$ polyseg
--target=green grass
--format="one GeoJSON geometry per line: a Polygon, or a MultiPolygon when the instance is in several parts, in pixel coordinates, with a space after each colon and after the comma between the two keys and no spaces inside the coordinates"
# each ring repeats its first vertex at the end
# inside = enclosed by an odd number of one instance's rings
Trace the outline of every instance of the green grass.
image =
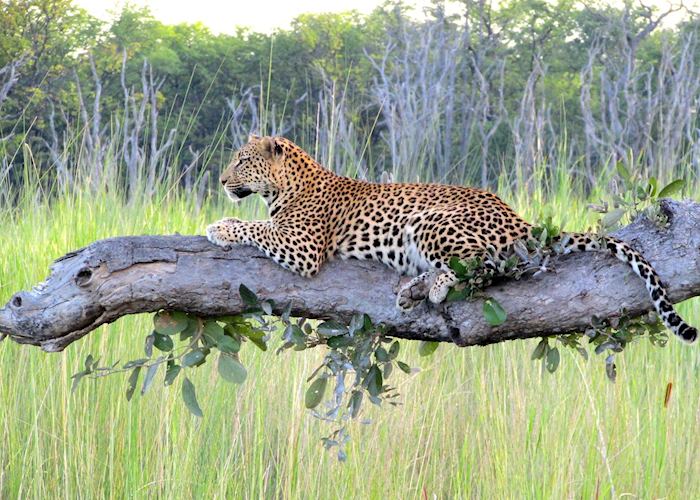
{"type": "MultiPolygon", "coordinates": [[[[323,349],[277,355],[246,345],[242,354],[250,378],[240,387],[221,382],[213,365],[200,368],[192,375],[205,415],[202,420],[191,416],[180,400],[179,384],[165,389],[158,381],[145,397],[125,401],[126,375],[84,381],[75,393],[70,392],[70,379],[90,352],[106,362],[139,358],[151,317],[128,317],[101,328],[57,355],[7,341],[0,345],[0,498],[435,498],[586,498],[631,495],[641,498],[681,498],[700,493],[700,383],[699,351],[672,340],[666,349],[654,348],[646,341],[633,344],[618,360],[618,383],[608,383],[600,356],[587,362],[565,349],[560,369],[552,376],[528,358],[537,341],[522,341],[462,349],[443,344],[431,358],[418,358],[416,346],[403,342],[409,364],[423,368],[412,376],[396,375],[404,406],[363,409],[370,424],[352,423],[347,463],[342,464],[319,443],[331,427],[311,417],[302,405],[307,378],[323,356],[323,349]],[[669,407],[663,407],[667,382],[674,382],[669,407]]],[[[22,200],[19,210],[0,212],[0,302],[43,279],[53,258],[101,237],[151,233],[201,233],[208,222],[234,210],[214,201],[199,210],[178,195],[124,205],[116,195],[60,195],[52,204],[22,200]]],[[[547,206],[572,229],[583,229],[595,220],[586,211],[585,200],[561,189],[547,197],[547,206]]],[[[533,220],[538,216],[545,196],[503,194],[533,220]]],[[[687,302],[679,308],[691,323],[700,324],[700,317],[687,302]]],[[[258,211],[257,204],[242,207],[247,214],[258,211]]]]}

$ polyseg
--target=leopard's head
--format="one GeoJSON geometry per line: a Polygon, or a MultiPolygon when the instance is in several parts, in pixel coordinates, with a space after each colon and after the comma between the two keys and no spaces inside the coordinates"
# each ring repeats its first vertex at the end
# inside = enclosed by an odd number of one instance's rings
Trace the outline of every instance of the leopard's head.
{"type": "Polygon", "coordinates": [[[276,195],[282,187],[280,180],[280,172],[284,167],[285,152],[280,138],[272,137],[259,137],[251,134],[248,142],[237,151],[231,162],[220,177],[220,181],[223,185],[227,194],[233,201],[237,201],[253,193],[260,193],[266,200],[276,195]]]}

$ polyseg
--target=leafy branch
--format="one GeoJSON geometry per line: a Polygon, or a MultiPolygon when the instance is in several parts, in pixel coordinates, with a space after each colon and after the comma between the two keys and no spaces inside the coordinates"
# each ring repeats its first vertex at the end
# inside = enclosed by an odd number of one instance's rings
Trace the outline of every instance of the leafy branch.
{"type": "MultiPolygon", "coordinates": [[[[203,417],[194,385],[186,373],[203,365],[218,351],[217,368],[221,378],[230,383],[241,384],[247,379],[247,372],[239,357],[243,343],[249,341],[264,351],[268,351],[268,343],[273,332],[282,331],[282,344],[277,350],[277,354],[290,349],[297,351],[325,345],[327,352],[322,362],[306,380],[310,383],[305,396],[305,406],[317,418],[338,424],[328,437],[323,438],[324,448],[337,447],[338,460],[346,459],[345,445],[349,438],[346,422],[359,417],[365,399],[380,407],[384,401],[391,405],[399,405],[397,389],[385,383],[397,369],[407,374],[417,371],[399,359],[400,343],[385,336],[384,327],[374,325],[367,314],[354,316],[348,325],[333,321],[321,322],[314,327],[304,319],[291,319],[291,303],[278,318],[271,315],[274,305],[271,301],[261,300],[246,285],[240,285],[239,294],[249,309],[242,315],[204,318],[178,311],[159,311],[153,317],[153,331],[145,338],[144,357],[126,362],[120,368],[118,362],[108,366],[100,366],[98,360],[88,354],[83,370],[72,376],[74,392],[83,378],[98,378],[129,371],[126,393],[128,402],[132,399],[144,370],[145,374],[141,383],[141,396],[149,390],[161,365],[165,365],[164,387],[172,385],[180,377],[183,403],[194,416],[203,417]]],[[[433,353],[438,343],[429,342],[422,345],[420,352],[423,356],[433,353]]]]}
{"type": "MultiPolygon", "coordinates": [[[[229,383],[242,384],[247,376],[247,371],[240,361],[239,354],[243,342],[250,341],[263,351],[267,349],[266,337],[275,328],[267,323],[260,314],[269,308],[269,304],[262,303],[256,308],[252,308],[249,314],[238,316],[223,316],[211,318],[202,318],[179,311],[160,311],[153,316],[153,331],[145,338],[144,351],[145,357],[129,361],[119,368],[117,363],[110,366],[99,366],[98,361],[91,354],[87,357],[83,370],[73,375],[72,391],[84,377],[95,378],[130,371],[126,393],[127,400],[131,400],[139,381],[142,370],[146,371],[141,388],[141,395],[145,394],[151,386],[160,366],[166,365],[164,385],[170,387],[184,370],[202,366],[215,350],[219,352],[217,364],[219,375],[229,383]],[[252,318],[259,318],[258,326],[252,323],[252,318]],[[154,348],[162,354],[154,358],[154,348]]],[[[190,411],[197,416],[203,416],[198,403],[194,386],[184,374],[181,388],[183,400],[190,411]]],[[[241,295],[244,300],[252,302],[250,290],[241,286],[241,295]]]]}
{"type": "MultiPolygon", "coordinates": [[[[451,259],[449,266],[461,281],[448,293],[448,300],[463,300],[482,295],[482,289],[490,285],[496,279],[518,279],[527,274],[537,274],[551,270],[548,266],[551,255],[561,250],[560,227],[553,224],[551,217],[547,217],[541,224],[532,229],[533,238],[525,242],[517,242],[508,253],[498,252],[491,246],[485,259],[477,258],[467,260],[451,259]]],[[[532,360],[541,361],[543,369],[553,374],[559,366],[561,357],[558,347],[550,344],[550,339],[566,348],[575,349],[587,362],[589,353],[580,343],[586,337],[596,355],[605,354],[605,370],[610,381],[615,382],[617,373],[615,361],[616,354],[621,353],[630,342],[646,335],[652,344],[664,348],[668,339],[665,327],[654,312],[640,318],[629,317],[623,309],[618,317],[604,321],[593,315],[589,326],[584,332],[542,338],[531,355],[532,360]]],[[[645,215],[658,223],[665,222],[658,204],[659,199],[679,193],[685,184],[684,180],[675,180],[657,192],[656,180],[652,178],[644,189],[628,189],[626,198],[618,196],[615,211],[608,213],[599,223],[599,233],[604,234],[622,218],[628,210],[644,211],[645,215]]],[[[494,299],[487,296],[483,306],[483,313],[488,325],[499,326],[507,320],[506,310],[494,299]]],[[[621,174],[628,184],[635,182],[620,163],[621,174]]]]}
{"type": "Polygon", "coordinates": [[[602,234],[614,230],[625,217],[635,217],[643,214],[650,220],[662,227],[669,222],[660,207],[659,201],[664,198],[670,198],[682,193],[686,186],[686,181],[682,179],[675,179],[661,188],[656,177],[651,177],[645,181],[639,172],[631,172],[622,162],[618,162],[616,166],[619,182],[611,203],[605,202],[588,205],[592,210],[604,214],[598,224],[598,232],[602,234]]]}

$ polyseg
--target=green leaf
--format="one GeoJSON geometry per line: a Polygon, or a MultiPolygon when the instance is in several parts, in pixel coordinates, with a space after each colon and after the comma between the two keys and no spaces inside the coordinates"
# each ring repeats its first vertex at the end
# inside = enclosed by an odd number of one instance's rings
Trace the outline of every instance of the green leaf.
{"type": "Polygon", "coordinates": [[[159,350],[163,352],[170,352],[174,347],[173,339],[169,336],[163,335],[159,333],[155,332],[152,334],[154,337],[153,346],[159,350]]]}
{"type": "Polygon", "coordinates": [[[195,349],[185,354],[182,360],[182,366],[189,367],[200,364],[205,358],[205,355],[203,351],[199,349],[195,349]]]}
{"type": "Polygon", "coordinates": [[[205,322],[203,329],[203,335],[206,337],[210,344],[215,345],[224,337],[224,330],[218,322],[214,320],[209,320],[205,322]]]}
{"type": "Polygon", "coordinates": [[[239,361],[228,355],[222,353],[219,357],[218,366],[218,372],[223,379],[228,382],[237,384],[241,384],[247,379],[247,373],[246,369],[239,361]]]}
{"type": "Polygon", "coordinates": [[[602,220],[602,223],[605,228],[609,228],[613,226],[618,223],[625,214],[626,210],[619,208],[609,212],[605,214],[602,220]]]}
{"type": "Polygon", "coordinates": [[[396,359],[399,353],[400,349],[400,345],[398,341],[394,341],[390,347],[389,352],[389,358],[392,360],[396,359]]]}
{"type": "Polygon", "coordinates": [[[217,346],[220,351],[232,354],[239,352],[241,347],[241,343],[238,339],[228,336],[224,336],[218,341],[217,346]]]}
{"type": "Polygon", "coordinates": [[[192,337],[196,333],[200,323],[200,319],[189,318],[187,326],[180,334],[180,341],[184,341],[192,337]]]}
{"type": "Polygon", "coordinates": [[[681,179],[676,179],[670,183],[665,186],[658,194],[658,198],[672,197],[679,192],[684,188],[686,184],[685,180],[681,179]]]}
{"type": "Polygon", "coordinates": [[[228,324],[236,323],[241,321],[241,317],[236,315],[224,315],[222,316],[218,316],[215,318],[217,322],[228,324]]]}
{"type": "Polygon", "coordinates": [[[321,335],[329,337],[333,336],[342,335],[347,333],[347,327],[344,325],[336,321],[326,321],[318,325],[317,332],[321,335]]]}
{"type": "Polygon", "coordinates": [[[468,271],[467,267],[463,264],[459,258],[454,256],[450,258],[448,263],[448,267],[455,272],[456,276],[460,279],[462,279],[466,276],[468,271]]]}
{"type": "Polygon", "coordinates": [[[75,392],[77,388],[79,383],[85,376],[90,374],[92,372],[90,372],[86,370],[75,374],[71,377],[73,380],[71,388],[71,393],[75,392]]]}
{"type": "Polygon", "coordinates": [[[305,396],[305,407],[308,409],[312,409],[316,407],[322,401],[326,388],[328,379],[325,377],[320,377],[313,381],[307,390],[305,396]]]}
{"type": "Polygon", "coordinates": [[[183,331],[188,327],[189,319],[185,313],[174,311],[160,311],[154,317],[154,327],[155,331],[163,335],[173,335],[183,331]]]}
{"type": "Polygon", "coordinates": [[[637,185],[637,198],[642,201],[646,200],[648,196],[648,192],[647,191],[643,186],[639,185],[638,187],[637,185]]]}
{"type": "Polygon", "coordinates": [[[389,361],[389,357],[388,353],[384,348],[380,346],[375,351],[375,356],[378,362],[385,362],[389,361]]]}
{"type": "Polygon", "coordinates": [[[605,367],[607,376],[611,382],[615,382],[617,374],[616,365],[614,361],[614,355],[610,354],[605,361],[606,365],[605,367]]]}
{"type": "Polygon", "coordinates": [[[560,356],[558,348],[554,347],[549,350],[546,355],[545,362],[546,369],[551,373],[555,372],[559,364],[560,360],[560,356]]]}
{"type": "Polygon", "coordinates": [[[126,397],[127,401],[130,401],[132,397],[136,387],[141,369],[141,366],[136,366],[132,371],[130,376],[128,380],[128,385],[126,393],[126,397]]]}
{"type": "Polygon", "coordinates": [[[538,344],[534,350],[531,356],[531,360],[538,360],[543,358],[547,351],[548,345],[548,340],[544,337],[538,344]]]}
{"type": "Polygon", "coordinates": [[[301,328],[297,324],[293,324],[288,327],[290,330],[290,339],[295,345],[300,346],[305,346],[306,342],[306,336],[301,328]]]}
{"type": "Polygon", "coordinates": [[[369,315],[365,314],[363,314],[363,326],[362,328],[365,333],[367,333],[373,330],[373,324],[371,319],[369,315]]]}
{"type": "Polygon", "coordinates": [[[409,365],[401,361],[397,361],[397,364],[398,366],[404,373],[409,374],[411,373],[411,369],[409,365]]]}
{"type": "Polygon", "coordinates": [[[288,302],[283,311],[280,317],[280,318],[284,323],[288,323],[289,322],[292,310],[292,301],[288,302]]]}
{"type": "Polygon", "coordinates": [[[160,363],[155,363],[149,367],[144,378],[144,380],[141,391],[141,395],[144,395],[151,386],[157,371],[159,367],[160,363]]]}
{"type": "Polygon", "coordinates": [[[450,302],[457,301],[463,301],[470,296],[470,291],[468,287],[461,288],[451,287],[449,290],[445,300],[450,302]]]}
{"type": "Polygon", "coordinates": [[[438,347],[440,343],[433,341],[421,341],[419,345],[419,355],[422,357],[426,357],[432,355],[438,347]]]}
{"type": "Polygon", "coordinates": [[[164,383],[165,386],[170,386],[181,371],[181,366],[174,364],[169,364],[167,368],[164,383]]]}
{"type": "Polygon", "coordinates": [[[586,349],[582,347],[578,347],[576,348],[578,352],[585,361],[588,361],[588,353],[586,349]]]}
{"type": "Polygon", "coordinates": [[[153,332],[147,336],[145,340],[144,351],[145,354],[147,358],[151,358],[152,356],[153,347],[155,338],[156,332],[153,332]]]}
{"type": "Polygon", "coordinates": [[[269,301],[265,301],[260,304],[261,308],[266,315],[272,315],[273,311],[272,310],[272,305],[269,301]]]}
{"type": "Polygon", "coordinates": [[[247,305],[252,307],[258,304],[259,300],[256,294],[243,284],[239,285],[239,293],[243,302],[247,305]]]}
{"type": "Polygon", "coordinates": [[[651,177],[648,182],[648,186],[647,189],[649,196],[654,197],[658,188],[657,184],[657,180],[655,177],[651,177]]]}
{"type": "Polygon", "coordinates": [[[123,369],[129,369],[131,368],[143,366],[147,361],[148,363],[148,358],[141,358],[139,359],[130,361],[124,364],[123,369]]]}
{"type": "Polygon", "coordinates": [[[370,395],[376,397],[382,392],[383,386],[383,382],[381,370],[379,369],[378,365],[374,364],[369,370],[364,382],[370,395]]]}
{"type": "Polygon", "coordinates": [[[73,380],[71,388],[71,392],[74,392],[77,388],[79,383],[84,377],[93,373],[98,363],[90,353],[86,358],[84,364],[85,369],[82,371],[75,374],[71,377],[73,380]]]}
{"type": "Polygon", "coordinates": [[[85,371],[89,372],[93,372],[92,371],[97,362],[94,358],[92,354],[88,354],[88,355],[85,360],[84,365],[85,371]]]}
{"type": "Polygon", "coordinates": [[[505,311],[499,303],[494,299],[487,299],[483,305],[483,313],[486,320],[490,326],[498,326],[504,323],[507,319],[507,315],[505,311]]]}
{"type": "Polygon", "coordinates": [[[337,336],[331,337],[327,340],[327,344],[330,348],[335,349],[351,346],[354,343],[354,339],[352,337],[345,335],[339,335],[337,336]]]}
{"type": "Polygon", "coordinates": [[[359,413],[362,404],[363,398],[363,393],[360,391],[354,391],[349,401],[348,406],[350,410],[350,414],[353,419],[357,417],[359,413]]]}
{"type": "Polygon", "coordinates": [[[236,332],[246,337],[254,343],[257,347],[263,351],[267,351],[267,345],[264,339],[265,335],[265,332],[256,329],[252,327],[246,323],[247,324],[240,325],[236,332]]]}
{"type": "Polygon", "coordinates": [[[191,381],[186,377],[185,377],[183,381],[182,390],[182,397],[185,404],[188,409],[193,415],[198,417],[202,417],[203,415],[202,411],[197,401],[195,388],[191,381]]]}
{"type": "Polygon", "coordinates": [[[626,167],[623,162],[619,161],[616,165],[616,169],[621,178],[628,184],[630,183],[632,179],[631,175],[629,171],[626,167]]]}

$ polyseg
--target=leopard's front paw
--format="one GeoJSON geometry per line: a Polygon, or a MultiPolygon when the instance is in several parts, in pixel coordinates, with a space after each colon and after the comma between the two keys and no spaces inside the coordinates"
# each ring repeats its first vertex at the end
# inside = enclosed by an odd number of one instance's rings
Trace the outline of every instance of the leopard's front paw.
{"type": "Polygon", "coordinates": [[[206,235],[208,240],[214,244],[224,247],[227,247],[238,242],[234,228],[235,225],[241,222],[239,219],[231,218],[226,218],[209,225],[206,229],[206,235]]]}
{"type": "Polygon", "coordinates": [[[427,293],[425,280],[428,275],[427,274],[414,278],[403,286],[401,288],[396,296],[396,306],[404,312],[407,312],[414,308],[425,300],[427,293]]]}
{"type": "Polygon", "coordinates": [[[396,306],[400,309],[405,312],[409,311],[415,307],[428,297],[428,293],[436,275],[434,271],[428,271],[412,279],[407,283],[401,287],[397,295],[396,306]]]}
{"type": "Polygon", "coordinates": [[[422,302],[422,299],[418,300],[411,298],[411,291],[408,287],[403,289],[397,294],[396,301],[396,307],[400,310],[404,312],[409,312],[422,302]]]}

